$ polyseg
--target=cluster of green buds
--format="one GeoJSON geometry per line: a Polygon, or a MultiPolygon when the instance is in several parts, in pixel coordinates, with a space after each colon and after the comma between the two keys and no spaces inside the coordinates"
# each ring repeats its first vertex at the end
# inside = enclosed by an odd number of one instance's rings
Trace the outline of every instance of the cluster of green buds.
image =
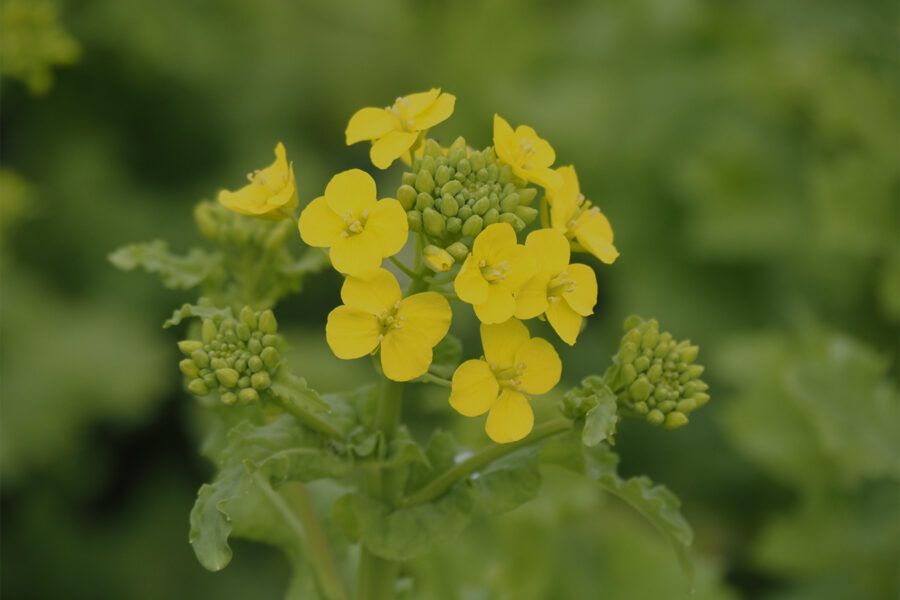
{"type": "Polygon", "coordinates": [[[277,322],[271,310],[256,312],[247,306],[241,310],[238,320],[228,316],[217,315],[203,320],[200,340],[186,340],[179,342],[178,347],[187,357],[178,364],[183,374],[189,378],[187,390],[198,396],[205,396],[217,390],[221,401],[228,406],[236,403],[249,404],[260,400],[260,395],[270,387],[281,360],[278,349],[277,322]]]}
{"type": "Polygon", "coordinates": [[[643,418],[649,423],[675,429],[688,423],[688,414],[707,403],[710,397],[707,393],[708,385],[700,379],[705,367],[694,363],[700,349],[688,341],[677,342],[669,332],[660,333],[658,322],[654,319],[645,321],[639,317],[633,316],[625,320],[625,332],[616,356],[612,384],[620,406],[626,413],[643,418]]]}
{"type": "Polygon", "coordinates": [[[204,201],[197,204],[194,210],[194,216],[198,229],[204,237],[222,246],[243,247],[254,246],[266,251],[276,251],[284,248],[285,242],[296,233],[296,223],[289,218],[276,221],[248,217],[229,210],[217,202],[204,201]]]}
{"type": "Polygon", "coordinates": [[[468,253],[474,238],[488,225],[499,222],[509,223],[517,231],[521,231],[536,218],[538,210],[530,206],[537,194],[537,189],[525,186],[514,178],[510,165],[500,165],[492,146],[480,151],[469,148],[464,138],[458,137],[448,149],[429,139],[425,144],[423,156],[414,158],[411,172],[404,173],[396,196],[407,212],[410,230],[424,233],[427,239],[438,248],[444,249],[458,262],[462,262],[468,253]]]}

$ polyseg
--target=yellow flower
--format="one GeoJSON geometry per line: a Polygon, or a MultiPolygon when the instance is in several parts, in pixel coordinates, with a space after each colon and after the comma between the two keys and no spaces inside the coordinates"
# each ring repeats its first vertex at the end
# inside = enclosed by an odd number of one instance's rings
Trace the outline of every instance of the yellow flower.
{"type": "Polygon", "coordinates": [[[456,97],[450,94],[441,92],[437,87],[428,91],[397,98],[392,106],[383,108],[369,107],[359,110],[352,116],[345,132],[347,146],[365,140],[373,141],[370,157],[374,165],[381,169],[386,169],[398,158],[402,158],[407,164],[411,163],[410,149],[419,137],[420,133],[445,120],[453,113],[456,97]]]}
{"type": "Polygon", "coordinates": [[[557,169],[563,180],[563,185],[556,190],[548,191],[547,198],[550,204],[551,227],[564,234],[567,239],[572,240],[572,249],[576,251],[585,251],[591,253],[606,264],[612,264],[620,254],[613,244],[613,232],[608,220],[597,207],[593,207],[580,192],[579,183],[573,165],[557,169]]]}
{"type": "Polygon", "coordinates": [[[538,136],[533,128],[521,125],[514,131],[506,120],[495,114],[493,140],[497,156],[504,162],[510,165],[515,175],[528,182],[534,182],[549,190],[561,186],[563,182],[559,174],[550,168],[555,160],[555,152],[548,142],[538,136]]]}
{"type": "Polygon", "coordinates": [[[478,416],[489,411],[485,429],[491,440],[500,443],[514,442],[526,436],[533,427],[533,412],[524,393],[541,394],[548,392],[559,382],[561,374],[561,361],[551,344],[542,338],[531,338],[525,325],[514,318],[500,324],[481,325],[481,335],[485,358],[466,361],[459,366],[453,376],[449,402],[454,409],[466,416],[478,416]]]}
{"type": "Polygon", "coordinates": [[[597,300],[597,283],[595,273],[589,266],[582,264],[569,264],[570,254],[569,244],[563,234],[553,229],[540,229],[529,234],[525,245],[538,260],[538,272],[516,294],[516,318],[529,319],[544,314],[551,325],[563,341],[573,346],[581,328],[583,317],[591,315],[597,300]]]}
{"type": "Polygon", "coordinates": [[[437,273],[446,272],[450,270],[455,261],[453,257],[446,250],[430,244],[423,248],[423,262],[428,268],[437,273]]]}
{"type": "Polygon", "coordinates": [[[219,202],[230,210],[241,214],[260,217],[272,220],[277,220],[287,216],[297,207],[298,202],[292,163],[288,165],[284,145],[280,141],[275,148],[276,160],[269,166],[261,170],[256,170],[248,174],[249,184],[234,192],[221,190],[218,197],[219,202]]]}
{"type": "Polygon", "coordinates": [[[423,292],[403,298],[397,279],[387,270],[380,268],[364,275],[347,277],[342,287],[341,295],[344,305],[336,307],[327,317],[326,339],[334,354],[340,359],[354,359],[373,353],[380,347],[382,368],[386,377],[395,381],[408,381],[426,373],[432,360],[432,348],[447,334],[452,315],[447,299],[435,292],[423,292]]]}
{"type": "Polygon", "coordinates": [[[462,301],[472,304],[476,314],[483,323],[501,323],[512,317],[516,309],[515,292],[535,274],[537,266],[529,250],[524,246],[517,243],[515,231],[509,223],[495,223],[484,229],[475,239],[472,252],[466,259],[456,277],[454,284],[456,293],[462,301]]]}
{"type": "Polygon", "coordinates": [[[330,248],[329,254],[333,265],[339,272],[349,275],[358,275],[378,268],[384,258],[395,254],[405,245],[408,235],[408,223],[405,211],[397,200],[389,197],[376,202],[376,185],[371,176],[357,168],[336,174],[326,187],[324,196],[316,198],[302,211],[298,223],[301,237],[309,246],[330,248]]]}

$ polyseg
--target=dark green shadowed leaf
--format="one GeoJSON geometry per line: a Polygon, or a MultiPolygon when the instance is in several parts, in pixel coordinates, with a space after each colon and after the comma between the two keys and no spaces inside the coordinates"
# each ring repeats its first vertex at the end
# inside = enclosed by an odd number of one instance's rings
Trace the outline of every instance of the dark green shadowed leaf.
{"type": "Polygon", "coordinates": [[[223,278],[222,265],[222,257],[220,253],[211,253],[199,248],[193,248],[184,256],[175,255],[168,250],[167,242],[161,240],[155,240],[148,243],[132,244],[118,249],[110,254],[108,258],[113,265],[124,271],[131,271],[139,267],[150,273],[154,273],[158,275],[164,286],[174,289],[188,289],[209,281],[223,278]]]}

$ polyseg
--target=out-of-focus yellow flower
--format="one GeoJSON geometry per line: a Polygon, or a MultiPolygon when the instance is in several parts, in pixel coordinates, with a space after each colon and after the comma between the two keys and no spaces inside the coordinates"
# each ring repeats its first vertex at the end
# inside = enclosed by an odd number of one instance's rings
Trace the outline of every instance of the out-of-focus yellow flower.
{"type": "Polygon", "coordinates": [[[550,343],[540,338],[531,338],[526,326],[514,318],[500,324],[481,324],[481,335],[485,358],[466,361],[459,366],[453,376],[449,402],[454,409],[466,416],[479,416],[489,411],[485,429],[489,437],[497,443],[513,442],[523,438],[532,430],[534,418],[526,394],[542,394],[548,392],[559,382],[561,374],[561,360],[550,343]]]}
{"type": "Polygon", "coordinates": [[[329,255],[336,270],[347,275],[359,275],[378,268],[384,258],[396,254],[404,245],[408,237],[408,223],[406,214],[399,202],[391,197],[376,201],[376,183],[369,174],[357,169],[352,169],[335,175],[326,187],[324,196],[316,198],[301,213],[298,224],[301,237],[308,245],[316,247],[330,247],[329,255]]]}
{"type": "Polygon", "coordinates": [[[563,341],[573,346],[581,329],[583,317],[591,315],[597,299],[597,283],[595,273],[589,266],[582,264],[569,264],[570,246],[563,234],[553,229],[540,229],[529,234],[525,244],[538,262],[538,272],[516,294],[516,318],[529,319],[544,314],[551,325],[563,341]]]}
{"type": "Polygon", "coordinates": [[[560,187],[563,183],[561,175],[550,167],[555,161],[555,152],[547,141],[539,137],[533,128],[523,125],[518,126],[514,131],[506,120],[495,114],[493,138],[496,154],[504,162],[511,166],[514,174],[525,181],[537,183],[548,190],[560,187]]]}
{"type": "Polygon", "coordinates": [[[291,216],[291,212],[298,204],[296,188],[292,164],[287,163],[285,148],[280,141],[275,148],[276,160],[269,166],[261,170],[256,170],[247,175],[249,184],[234,192],[223,190],[218,195],[219,202],[230,210],[242,214],[276,220],[291,216]]]}
{"type": "Polygon", "coordinates": [[[382,368],[386,377],[395,381],[408,381],[426,373],[432,360],[432,349],[447,333],[453,315],[446,299],[436,292],[422,292],[403,299],[397,279],[387,270],[380,268],[364,275],[347,277],[342,287],[341,295],[344,305],[337,307],[327,316],[326,339],[335,356],[344,359],[354,359],[373,353],[380,347],[382,368]]]}
{"type": "Polygon", "coordinates": [[[472,304],[476,314],[483,323],[501,323],[512,317],[516,309],[514,294],[523,284],[535,274],[537,265],[529,250],[524,246],[517,243],[516,235],[512,226],[506,223],[496,223],[487,227],[475,238],[472,253],[467,257],[455,279],[454,285],[456,293],[462,301],[472,304]]]}
{"type": "Polygon", "coordinates": [[[420,133],[447,119],[453,112],[456,98],[453,94],[443,93],[437,87],[428,91],[397,98],[392,106],[383,108],[367,107],[359,110],[351,118],[345,132],[347,145],[370,139],[373,143],[370,153],[371,162],[380,169],[387,169],[397,158],[401,158],[409,165],[412,159],[410,150],[419,138],[420,133]]]}
{"type": "Polygon", "coordinates": [[[423,250],[423,262],[428,268],[437,273],[446,272],[450,270],[456,260],[444,249],[428,244],[423,250]]]}
{"type": "Polygon", "coordinates": [[[599,208],[595,207],[581,194],[576,172],[572,165],[556,169],[563,180],[563,185],[555,190],[548,190],[547,199],[550,204],[551,227],[564,234],[567,239],[572,240],[572,250],[577,251],[585,251],[591,253],[606,264],[612,264],[620,254],[613,244],[613,232],[609,222],[599,208]]]}

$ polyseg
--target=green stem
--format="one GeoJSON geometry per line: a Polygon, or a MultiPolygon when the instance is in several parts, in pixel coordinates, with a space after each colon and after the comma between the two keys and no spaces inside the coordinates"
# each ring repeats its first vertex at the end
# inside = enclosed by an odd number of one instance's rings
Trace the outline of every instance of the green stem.
{"type": "MultiPolygon", "coordinates": [[[[379,557],[373,554],[363,545],[361,552],[356,593],[357,600],[391,600],[394,596],[396,578],[399,571],[399,563],[379,557]]],[[[392,381],[385,378],[382,382],[374,422],[375,429],[383,432],[386,440],[390,441],[399,426],[402,409],[402,397],[404,384],[392,381]]],[[[366,492],[375,497],[389,504],[395,503],[401,492],[402,472],[399,468],[383,470],[376,469],[370,472],[366,482],[366,492]]]]}
{"type": "Polygon", "coordinates": [[[537,427],[526,437],[519,441],[506,444],[496,444],[483,449],[465,460],[457,464],[409,496],[401,500],[399,504],[403,508],[428,502],[440,496],[461,479],[481,469],[490,463],[522,447],[571,429],[574,421],[564,418],[560,418],[545,423],[537,427]]]}
{"type": "Polygon", "coordinates": [[[418,270],[422,262],[424,247],[424,237],[421,232],[417,232],[415,236],[414,266],[415,269],[418,270]]]}
{"type": "Polygon", "coordinates": [[[441,386],[448,387],[452,387],[452,383],[449,379],[442,378],[430,373],[425,373],[425,374],[416,379],[415,382],[428,383],[433,383],[441,386]]]}
{"type": "Polygon", "coordinates": [[[416,272],[411,269],[405,265],[398,259],[394,255],[388,258],[404,273],[408,276],[413,279],[419,277],[416,272]]]}
{"type": "Polygon", "coordinates": [[[312,429],[327,436],[341,440],[345,437],[343,432],[335,426],[327,421],[297,406],[291,402],[275,396],[275,401],[287,412],[291,414],[303,424],[312,429]]]}
{"type": "Polygon", "coordinates": [[[297,512],[294,512],[281,495],[274,490],[268,480],[259,470],[253,473],[253,480],[266,497],[281,515],[302,544],[305,540],[309,555],[323,592],[328,600],[347,600],[348,597],[335,562],[323,528],[305,486],[298,482],[292,482],[291,490],[297,512]]]}

